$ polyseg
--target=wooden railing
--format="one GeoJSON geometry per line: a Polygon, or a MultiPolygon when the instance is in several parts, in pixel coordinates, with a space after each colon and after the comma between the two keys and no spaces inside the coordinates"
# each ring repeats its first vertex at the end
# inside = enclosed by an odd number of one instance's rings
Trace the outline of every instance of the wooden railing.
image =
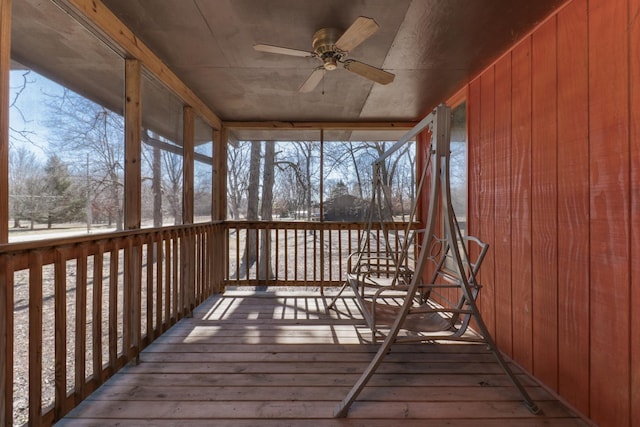
{"type": "MultiPolygon", "coordinates": [[[[238,222],[189,225],[0,245],[0,384],[0,426],[15,424],[50,425],[66,414],[127,363],[136,361],[140,351],[210,295],[222,290],[224,285],[302,285],[323,287],[344,283],[348,255],[356,250],[366,226],[362,223],[294,222],[238,222]],[[253,265],[241,263],[248,240],[257,253],[264,252],[253,265]],[[261,264],[268,260],[269,274],[261,278],[261,264]],[[253,233],[258,237],[253,240],[246,238],[253,233]],[[270,245],[262,245],[267,238],[270,245]]],[[[404,230],[405,224],[389,225],[404,230]]],[[[373,230],[377,236],[383,231],[373,230]]]]}
{"type": "MultiPolygon", "coordinates": [[[[322,290],[324,286],[341,285],[346,279],[348,255],[358,249],[360,240],[367,227],[367,223],[324,222],[246,221],[226,222],[229,249],[228,254],[226,284],[236,286],[261,285],[317,286],[322,290]],[[254,262],[246,262],[247,241],[256,255],[254,262]],[[265,268],[265,260],[268,260],[269,268],[265,268]]],[[[381,224],[375,223],[371,232],[374,234],[373,242],[383,242],[381,224]]],[[[386,230],[398,230],[401,235],[408,225],[404,223],[392,223],[384,225],[386,230]]],[[[399,250],[400,240],[393,240],[395,251],[399,250]]]]}
{"type": "Polygon", "coordinates": [[[195,306],[217,291],[224,278],[222,261],[225,248],[223,224],[208,223],[24,243],[0,245],[0,300],[2,307],[0,318],[0,421],[0,425],[22,424],[49,425],[63,416],[124,365],[136,360],[140,351],[182,317],[187,316],[195,306]]]}

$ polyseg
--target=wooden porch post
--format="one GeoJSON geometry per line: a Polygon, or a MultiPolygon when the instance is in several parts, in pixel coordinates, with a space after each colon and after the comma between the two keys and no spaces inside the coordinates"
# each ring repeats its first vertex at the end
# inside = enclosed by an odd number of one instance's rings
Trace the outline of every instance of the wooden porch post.
{"type": "Polygon", "coordinates": [[[222,221],[226,220],[227,212],[227,191],[226,187],[227,171],[227,129],[223,127],[222,129],[213,131],[213,159],[212,189],[212,221],[222,221]]]}
{"type": "Polygon", "coordinates": [[[139,229],[141,225],[141,144],[142,134],[141,81],[141,66],[139,61],[134,59],[126,59],[125,64],[126,94],[125,105],[125,191],[124,209],[125,213],[125,229],[139,229]]]}
{"type": "MultiPolygon", "coordinates": [[[[7,107],[9,103],[9,87],[11,36],[11,0],[0,0],[0,106],[0,164],[0,208],[0,243],[8,243],[8,225],[9,219],[8,198],[9,129],[9,112],[7,107]]],[[[13,357],[7,353],[13,349],[13,342],[9,343],[13,328],[13,307],[9,307],[4,303],[13,300],[13,286],[9,287],[11,282],[5,273],[8,270],[4,256],[0,261],[0,291],[0,306],[2,310],[0,317],[0,426],[12,424],[13,412],[12,401],[12,383],[13,357]]]]}
{"type": "Polygon", "coordinates": [[[193,107],[188,106],[183,107],[183,148],[184,152],[183,163],[183,224],[193,224],[194,220],[194,144],[195,120],[193,107]]]}
{"type": "Polygon", "coordinates": [[[0,105],[2,106],[0,116],[0,170],[3,174],[0,178],[0,243],[8,243],[8,232],[9,212],[8,208],[9,200],[8,172],[9,160],[9,112],[7,107],[9,104],[9,82],[11,57],[10,53],[11,49],[11,0],[0,0],[0,105]]]}
{"type": "MultiPolygon", "coordinates": [[[[141,140],[142,136],[141,79],[141,66],[139,61],[135,59],[125,59],[125,172],[124,181],[125,185],[124,220],[126,230],[139,229],[141,225],[141,140]]],[[[125,349],[125,355],[137,358],[141,347],[140,343],[141,315],[141,285],[142,253],[141,246],[137,240],[128,240],[128,246],[129,250],[125,250],[124,266],[125,270],[125,286],[124,305],[126,320],[124,324],[128,326],[124,331],[126,335],[124,342],[130,344],[125,349]]]]}
{"type": "MultiPolygon", "coordinates": [[[[194,149],[195,127],[195,116],[193,108],[189,106],[183,106],[183,220],[183,224],[193,224],[194,220],[194,149]]],[[[190,230],[183,235],[183,241],[181,246],[182,252],[182,263],[183,267],[181,296],[183,295],[181,311],[186,314],[190,314],[195,304],[195,269],[200,267],[195,264],[195,243],[194,236],[190,230]]]]}
{"type": "MultiPolygon", "coordinates": [[[[213,149],[212,200],[212,221],[225,221],[227,217],[227,161],[228,131],[224,126],[219,130],[213,130],[213,149]]],[[[213,274],[214,288],[214,292],[219,293],[224,291],[224,281],[226,276],[228,247],[227,234],[225,229],[218,229],[215,234],[211,263],[213,274]]]]}

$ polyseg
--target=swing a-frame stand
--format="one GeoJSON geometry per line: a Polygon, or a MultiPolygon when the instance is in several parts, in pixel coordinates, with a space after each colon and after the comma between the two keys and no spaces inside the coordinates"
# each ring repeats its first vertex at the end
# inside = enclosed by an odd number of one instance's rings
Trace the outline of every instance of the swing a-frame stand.
{"type": "MultiPolygon", "coordinates": [[[[383,340],[375,356],[347,395],[335,410],[335,417],[345,417],[351,405],[357,398],[395,343],[404,342],[464,341],[485,343],[521,395],[527,408],[536,415],[541,412],[506,362],[492,338],[477,307],[476,300],[481,287],[476,276],[489,245],[474,237],[463,236],[452,208],[449,175],[451,110],[442,104],[372,164],[376,173],[385,160],[424,129],[430,127],[432,137],[430,147],[418,185],[418,194],[423,194],[422,187],[429,186],[429,201],[425,227],[419,230],[407,228],[401,236],[397,227],[390,227],[391,205],[386,183],[376,175],[367,231],[363,235],[358,252],[351,255],[349,262],[348,280],[328,306],[330,310],[343,291],[350,286],[371,330],[373,341],[383,340]],[[392,320],[382,327],[378,324],[384,313],[393,313],[392,320]],[[472,320],[478,331],[470,331],[468,327],[472,320]],[[457,295],[453,303],[443,296],[457,295]],[[378,223],[378,233],[373,233],[374,221],[378,223]],[[437,238],[436,227],[443,236],[437,238]],[[389,301],[395,302],[391,308],[389,301]]],[[[418,208],[414,206],[409,223],[415,223],[418,208]]]]}

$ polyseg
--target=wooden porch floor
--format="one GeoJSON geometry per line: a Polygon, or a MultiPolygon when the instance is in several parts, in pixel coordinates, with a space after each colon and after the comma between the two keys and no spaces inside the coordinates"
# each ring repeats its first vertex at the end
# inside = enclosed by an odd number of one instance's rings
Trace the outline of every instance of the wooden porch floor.
{"type": "Polygon", "coordinates": [[[348,392],[373,356],[377,346],[370,344],[370,335],[352,298],[347,296],[338,303],[338,311],[324,312],[330,298],[311,292],[248,292],[232,291],[211,298],[195,310],[193,318],[182,320],[143,352],[140,364],[127,366],[59,422],[58,426],[177,425],[202,426],[409,426],[494,426],[579,426],[588,425],[525,375],[519,374],[530,393],[545,413],[535,417],[525,408],[517,392],[484,346],[469,344],[450,344],[396,345],[352,407],[346,419],[333,419],[334,408],[348,392]]]}

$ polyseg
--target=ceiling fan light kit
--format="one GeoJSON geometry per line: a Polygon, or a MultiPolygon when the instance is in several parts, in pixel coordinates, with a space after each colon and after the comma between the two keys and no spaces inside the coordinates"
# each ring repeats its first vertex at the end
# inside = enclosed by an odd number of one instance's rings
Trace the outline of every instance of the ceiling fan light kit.
{"type": "Polygon", "coordinates": [[[254,44],[254,49],[261,52],[280,54],[302,57],[316,57],[322,62],[321,66],[317,67],[299,89],[300,92],[312,92],[324,76],[324,71],[332,71],[338,68],[338,64],[342,64],[343,68],[360,76],[380,84],[386,85],[392,82],[395,75],[383,70],[352,59],[346,59],[350,51],[372,36],[379,28],[374,19],[360,16],[354,22],[344,33],[335,28],[323,28],[316,31],[313,36],[312,43],[313,51],[311,52],[265,44],[254,44]]]}

